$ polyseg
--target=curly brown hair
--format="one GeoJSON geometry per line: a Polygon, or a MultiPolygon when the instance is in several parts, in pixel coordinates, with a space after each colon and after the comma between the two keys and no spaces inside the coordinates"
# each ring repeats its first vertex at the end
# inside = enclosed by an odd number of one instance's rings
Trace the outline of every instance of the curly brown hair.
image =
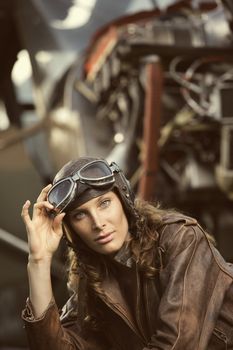
{"type": "MultiPolygon", "coordinates": [[[[136,262],[139,270],[148,278],[153,278],[159,270],[159,258],[158,243],[159,235],[157,230],[160,225],[161,227],[163,216],[168,213],[168,210],[161,209],[159,205],[154,205],[138,199],[135,202],[135,217],[131,219],[131,239],[127,244],[133,258],[136,262]]],[[[105,256],[97,253],[89,248],[78,236],[73,234],[68,222],[67,221],[64,227],[66,234],[72,237],[73,245],[69,248],[68,257],[68,285],[73,290],[77,290],[78,282],[80,276],[85,276],[89,287],[97,294],[105,298],[105,295],[101,287],[101,283],[104,277],[108,272],[108,261],[105,256]]]]}

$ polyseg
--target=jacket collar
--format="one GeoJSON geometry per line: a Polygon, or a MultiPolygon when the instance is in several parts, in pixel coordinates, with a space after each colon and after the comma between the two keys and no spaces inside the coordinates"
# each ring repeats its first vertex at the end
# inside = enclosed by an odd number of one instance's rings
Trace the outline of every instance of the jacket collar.
{"type": "Polygon", "coordinates": [[[132,256],[131,252],[129,248],[128,243],[124,243],[120,250],[117,252],[113,259],[113,261],[117,262],[117,263],[121,264],[130,268],[133,266],[134,260],[132,256]]]}

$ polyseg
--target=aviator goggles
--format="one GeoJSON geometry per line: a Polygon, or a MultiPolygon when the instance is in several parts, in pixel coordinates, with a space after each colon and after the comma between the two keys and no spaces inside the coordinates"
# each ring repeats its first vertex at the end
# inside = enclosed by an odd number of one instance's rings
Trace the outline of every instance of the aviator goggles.
{"type": "Polygon", "coordinates": [[[119,167],[114,162],[109,165],[105,160],[95,160],[86,164],[80,169],[71,176],[62,179],[55,183],[48,193],[47,200],[54,206],[54,210],[58,213],[63,211],[72,201],[76,195],[78,188],[79,183],[85,184],[91,187],[97,188],[101,188],[105,187],[114,183],[115,181],[114,173],[120,171],[119,167]]]}

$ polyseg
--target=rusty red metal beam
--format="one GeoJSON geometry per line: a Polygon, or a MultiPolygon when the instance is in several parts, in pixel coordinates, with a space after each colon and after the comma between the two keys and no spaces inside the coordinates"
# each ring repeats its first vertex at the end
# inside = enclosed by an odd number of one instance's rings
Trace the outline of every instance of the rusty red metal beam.
{"type": "Polygon", "coordinates": [[[154,200],[154,197],[156,189],[157,173],[158,173],[159,151],[158,142],[160,130],[162,107],[163,74],[163,73],[159,57],[154,55],[146,58],[143,63],[145,64],[145,101],[143,125],[142,155],[141,172],[138,189],[138,196],[143,199],[149,201],[154,200]]]}

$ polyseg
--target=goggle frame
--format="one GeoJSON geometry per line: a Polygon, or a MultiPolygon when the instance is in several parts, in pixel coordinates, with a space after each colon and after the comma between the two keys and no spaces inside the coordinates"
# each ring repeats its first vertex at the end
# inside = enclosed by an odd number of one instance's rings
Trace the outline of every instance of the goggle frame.
{"type": "Polygon", "coordinates": [[[79,182],[95,188],[100,188],[109,185],[113,184],[115,181],[114,173],[121,171],[117,164],[113,162],[109,165],[107,161],[99,159],[101,160],[95,160],[90,162],[86,164],[71,176],[66,177],[56,182],[53,186],[49,191],[47,195],[47,199],[54,207],[54,212],[58,213],[62,212],[72,201],[74,199],[77,187],[79,182]],[[94,165],[95,163],[99,163],[103,164],[107,167],[110,172],[108,175],[99,177],[86,177],[81,175],[82,171],[94,165]],[[67,181],[71,181],[71,186],[68,192],[65,197],[57,204],[53,201],[48,198],[54,190],[60,185],[67,181]]]}

